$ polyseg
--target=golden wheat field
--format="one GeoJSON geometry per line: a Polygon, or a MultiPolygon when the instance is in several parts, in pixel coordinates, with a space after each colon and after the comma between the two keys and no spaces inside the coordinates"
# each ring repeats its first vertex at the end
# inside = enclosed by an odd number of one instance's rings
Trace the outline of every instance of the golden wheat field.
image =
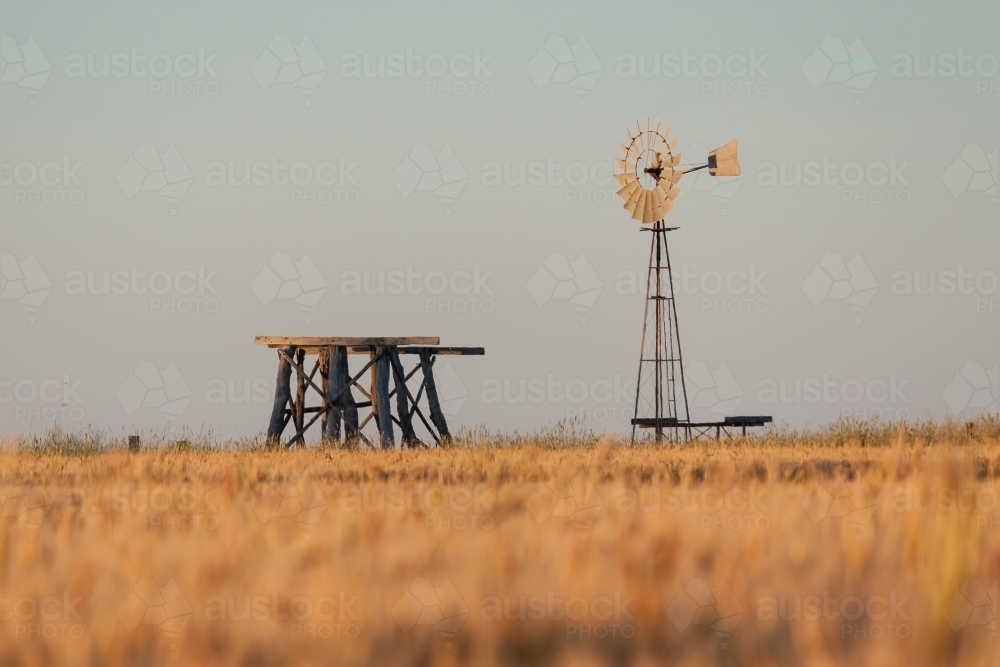
{"type": "Polygon", "coordinates": [[[0,663],[31,665],[459,665],[649,665],[864,665],[973,664],[997,662],[997,580],[1000,575],[1000,429],[995,419],[974,424],[879,428],[854,425],[815,434],[783,434],[678,447],[631,446],[611,438],[492,437],[468,434],[445,449],[412,451],[353,451],[321,446],[278,452],[241,442],[222,447],[166,439],[135,453],[111,440],[97,445],[63,434],[7,441],[0,452],[0,663]]]}

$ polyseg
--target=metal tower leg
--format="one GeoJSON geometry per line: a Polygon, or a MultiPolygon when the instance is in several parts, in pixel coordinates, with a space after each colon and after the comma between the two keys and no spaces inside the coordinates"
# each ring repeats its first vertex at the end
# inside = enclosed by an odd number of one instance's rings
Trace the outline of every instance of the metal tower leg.
{"type": "Polygon", "coordinates": [[[662,442],[665,429],[672,429],[674,440],[680,435],[678,427],[690,421],[671,270],[666,233],[677,228],[668,228],[662,220],[650,228],[644,228],[652,233],[647,279],[647,290],[637,384],[632,438],[634,443],[637,427],[644,426],[654,428],[656,443],[662,442]]]}

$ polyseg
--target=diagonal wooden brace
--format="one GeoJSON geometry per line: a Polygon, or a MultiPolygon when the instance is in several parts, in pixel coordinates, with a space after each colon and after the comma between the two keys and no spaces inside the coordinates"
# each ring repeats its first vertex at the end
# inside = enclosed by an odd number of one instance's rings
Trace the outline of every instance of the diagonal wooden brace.
{"type": "Polygon", "coordinates": [[[419,353],[420,365],[423,371],[427,391],[428,403],[430,414],[430,418],[440,434],[442,440],[451,440],[451,435],[448,429],[447,422],[441,409],[436,386],[433,375],[431,353],[427,350],[421,350],[419,353]]]}
{"type": "MultiPolygon", "coordinates": [[[[303,439],[305,431],[323,414],[329,409],[343,415],[342,411],[337,407],[324,395],[322,391],[313,381],[311,376],[307,376],[301,364],[296,363],[292,357],[293,348],[279,349],[279,354],[306,382],[310,386],[319,394],[324,404],[323,409],[318,412],[309,423],[304,425],[289,441],[288,447],[303,439]]],[[[347,385],[341,388],[338,394],[332,400],[337,401],[345,392],[349,392],[351,386],[357,383],[358,379],[376,362],[379,355],[375,355],[363,369],[351,379],[347,385]]],[[[367,442],[366,438],[359,431],[358,435],[367,442]]]]}

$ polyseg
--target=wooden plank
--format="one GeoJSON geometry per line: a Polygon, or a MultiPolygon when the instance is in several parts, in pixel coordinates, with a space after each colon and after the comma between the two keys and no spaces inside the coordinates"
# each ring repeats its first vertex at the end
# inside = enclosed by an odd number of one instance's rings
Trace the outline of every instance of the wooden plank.
{"type": "Polygon", "coordinates": [[[312,337],[290,336],[255,336],[254,344],[272,347],[284,347],[288,346],[303,347],[357,346],[420,345],[439,345],[441,338],[434,336],[399,337],[312,337]]]}
{"type": "MultiPolygon", "coordinates": [[[[290,390],[291,364],[288,358],[279,353],[279,365],[276,383],[275,396],[272,409],[272,413],[267,432],[267,440],[270,445],[276,445],[286,424],[285,413],[291,394],[290,390]]],[[[292,355],[293,349],[288,347],[285,355],[292,355]]]]}
{"type": "MultiPolygon", "coordinates": [[[[485,354],[484,347],[454,347],[432,346],[398,346],[399,354],[419,354],[420,350],[425,349],[434,355],[471,356],[481,356],[485,354]]],[[[357,355],[370,355],[375,346],[347,346],[348,354],[357,355]]],[[[304,349],[308,355],[319,355],[326,347],[324,346],[300,346],[299,349],[304,349]]]]}

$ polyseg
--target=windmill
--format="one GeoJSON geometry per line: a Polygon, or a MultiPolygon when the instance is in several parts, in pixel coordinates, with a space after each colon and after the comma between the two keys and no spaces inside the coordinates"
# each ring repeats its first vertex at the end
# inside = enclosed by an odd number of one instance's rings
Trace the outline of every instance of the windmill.
{"type": "Polygon", "coordinates": [[[728,417],[722,422],[692,422],[690,418],[666,233],[679,227],[666,227],[665,218],[675,205],[675,200],[681,191],[678,184],[684,174],[705,169],[713,176],[740,176],[737,155],[738,141],[734,140],[709,153],[706,164],[681,166],[681,154],[676,151],[677,138],[668,139],[669,128],[657,119],[653,125],[647,117],[644,129],[638,120],[620,147],[621,157],[616,160],[616,180],[620,188],[617,192],[624,202],[624,208],[652,234],[647,280],[647,287],[634,416],[632,421],[634,441],[637,428],[654,428],[657,442],[663,440],[664,429],[672,429],[675,440],[682,429],[687,438],[710,432],[714,427],[717,436],[730,427],[758,426],[770,421],[771,417],[728,417]]]}

